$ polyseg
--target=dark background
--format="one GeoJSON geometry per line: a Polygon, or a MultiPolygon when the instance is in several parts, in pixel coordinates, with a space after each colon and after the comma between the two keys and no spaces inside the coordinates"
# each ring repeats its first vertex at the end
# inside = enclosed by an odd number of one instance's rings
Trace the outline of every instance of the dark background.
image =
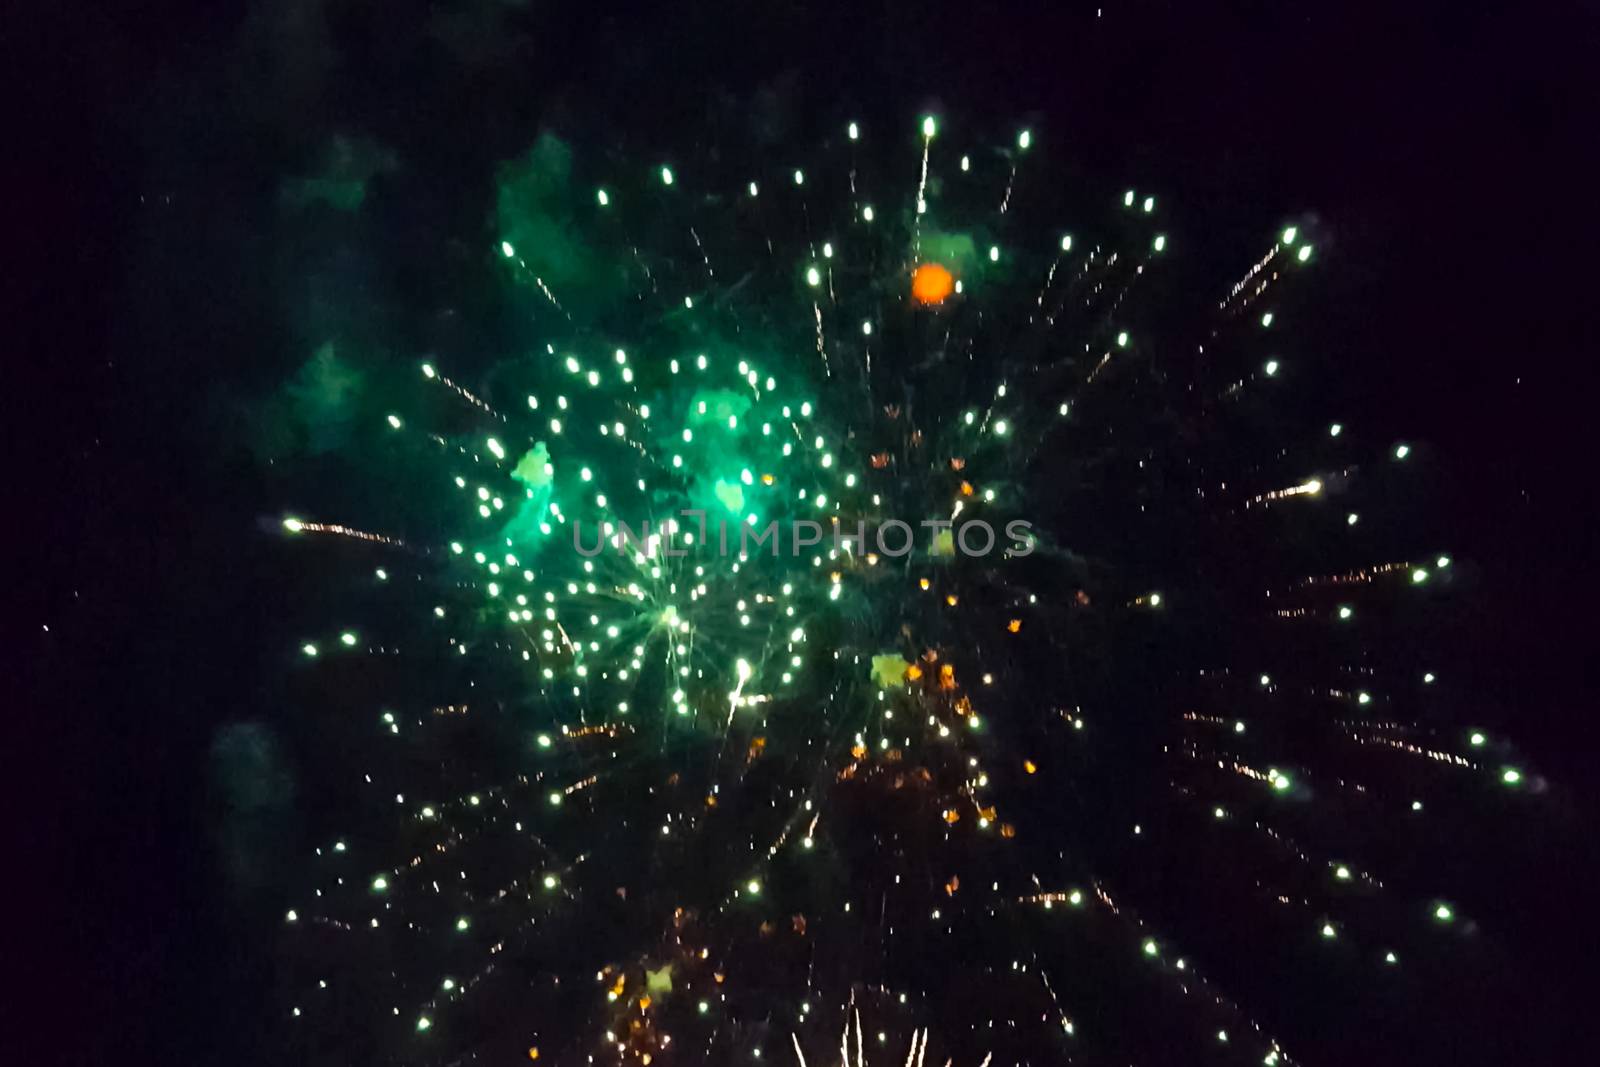
{"type": "MultiPolygon", "coordinates": [[[[243,900],[225,887],[218,811],[231,803],[207,771],[216,730],[269,700],[280,566],[256,532],[261,489],[228,454],[201,400],[216,380],[282,374],[281,339],[262,220],[282,175],[304,165],[330,130],[367,129],[422,166],[418,202],[450,211],[452,182],[524,150],[543,120],[592,114],[650,144],[694,141],[710,113],[754,99],[796,130],[833,125],[845,111],[896,121],[933,103],[1006,122],[1026,113],[1094,170],[1181,193],[1180,212],[1254,228],[1290,212],[1315,212],[1334,240],[1339,268],[1325,325],[1345,353],[1347,392],[1369,423],[1426,444],[1456,555],[1480,574],[1462,650],[1481,686],[1482,720],[1511,733],[1559,788],[1560,819],[1581,828],[1592,811],[1594,339],[1590,330],[1594,12],[1467,3],[1301,5],[1148,3],[969,5],[771,3],[730,15],[711,4],[481,6],[456,23],[442,4],[329,4],[315,34],[303,31],[311,3],[264,9],[166,1],[139,5],[65,5],[14,14],[19,116],[8,283],[22,303],[7,332],[8,437],[22,481],[12,498],[14,652],[23,684],[11,703],[12,843],[7,881],[28,899],[11,908],[12,974],[25,988],[5,1040],[35,1030],[43,1062],[249,1063],[269,1058],[271,888],[243,900]],[[176,233],[193,263],[186,284],[153,286],[142,273],[176,233]]],[[[1576,981],[1594,938],[1583,922],[1587,854],[1491,875],[1529,905],[1503,918],[1553,989],[1576,981]]]]}

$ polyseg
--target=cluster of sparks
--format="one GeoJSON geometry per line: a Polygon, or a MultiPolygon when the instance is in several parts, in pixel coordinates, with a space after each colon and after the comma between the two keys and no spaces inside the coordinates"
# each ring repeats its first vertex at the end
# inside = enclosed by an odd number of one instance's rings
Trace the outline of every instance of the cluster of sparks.
{"type": "MultiPolygon", "coordinates": [[[[450,973],[384,981],[400,1061],[454,1064],[474,1041],[449,1023],[512,959],[541,961],[541,937],[601,896],[634,906],[639,889],[612,885],[571,823],[600,817],[600,796],[647,795],[652,834],[668,844],[732,832],[724,810],[756,806],[769,814],[725,846],[744,866],[714,902],[688,908],[662,887],[659,937],[631,959],[596,961],[597,1005],[578,1028],[557,1017],[519,1023],[528,1059],[643,1064],[793,1053],[801,1066],[819,1060],[821,1019],[843,1019],[842,1064],[866,1067],[866,1046],[909,1034],[906,1067],[921,1067],[941,1028],[914,989],[804,989],[782,1007],[792,1027],[755,1026],[730,1014],[743,940],[804,942],[828,924],[880,923],[893,937],[932,938],[950,927],[949,903],[983,894],[987,913],[1053,913],[1048,922],[1100,920],[1121,933],[1129,961],[1155,968],[1214,1017],[1204,1031],[1249,1063],[1290,1063],[1284,1049],[1098,877],[1070,882],[1033,859],[1027,885],[938,873],[911,916],[895,917],[889,892],[830,913],[767,905],[774,876],[826,848],[843,790],[911,798],[945,848],[1019,847],[1027,836],[996,798],[998,780],[1064,773],[987,739],[994,718],[1035,716],[1084,745],[1095,732],[1081,707],[1042,707],[990,662],[996,649],[1051,628],[1039,596],[1010,574],[1004,538],[981,579],[955,566],[972,519],[1003,526],[1025,503],[1020,476],[1041,459],[1038,442],[1094,389],[1111,388],[1123,359],[1152,358],[1122,321],[1124,300],[1173,246],[1163,231],[1120,251],[1054,232],[1039,255],[1021,222],[1016,245],[979,248],[976,263],[1036,266],[1017,302],[1029,327],[1054,338],[1074,300],[1112,316],[1093,336],[1071,336],[1021,371],[998,369],[993,390],[954,410],[909,412],[873,368],[873,348],[897,320],[953,331],[960,302],[1002,301],[1003,277],[926,259],[942,188],[997,179],[991,223],[1018,222],[1018,188],[1037,137],[1024,130],[982,176],[971,154],[941,157],[938,121],[921,121],[916,185],[861,204],[860,125],[848,126],[849,206],[837,229],[771,253],[795,279],[795,332],[815,346],[780,358],[747,341],[600,344],[571,328],[574,303],[529,268],[510,236],[495,247],[509,282],[538,290],[532,318],[550,331],[520,400],[502,413],[428,361],[419,374],[477,421],[466,433],[441,435],[412,413],[385,416],[394,453],[436,474],[444,538],[434,545],[296,517],[283,520],[287,535],[336,535],[381,552],[376,581],[413,573],[428,599],[425,635],[406,654],[465,664],[472,689],[406,709],[376,708],[377,737],[431,746],[432,731],[515,704],[530,722],[526,767],[507,779],[444,795],[408,795],[364,775],[415,844],[405,860],[381,836],[319,848],[317,872],[287,922],[352,939],[382,931],[399,947],[459,936],[450,973]],[[486,883],[460,855],[489,840],[518,857],[486,883]],[[932,528],[929,542],[898,553],[881,536],[900,517],[932,528]],[[891,275],[891,284],[850,293],[864,269],[891,275]],[[875,1042],[863,1036],[862,1007],[883,1023],[875,1042]],[[930,619],[950,619],[944,638],[925,636],[930,619]],[[801,520],[819,528],[814,540],[791,533],[801,520]],[[1044,403],[1040,383],[1065,381],[1044,403]]],[[[1193,765],[1179,801],[1198,801],[1214,824],[1255,834],[1324,876],[1329,898],[1297,897],[1319,939],[1359,940],[1359,921],[1337,917],[1337,890],[1384,891],[1382,876],[1292,842],[1271,811],[1319,787],[1317,769],[1248,750],[1271,701],[1326,699],[1357,709],[1386,702],[1376,687],[1309,694],[1261,676],[1208,673],[1213,701],[1178,714],[1178,740],[1164,747],[1193,765]]],[[[1451,575],[1449,556],[1309,576],[1271,598],[1277,616],[1355,626],[1357,605],[1315,599],[1393,580],[1418,588],[1451,575]]],[[[1452,753],[1448,739],[1397,737],[1373,719],[1336,726],[1352,742],[1470,771],[1492,766],[1499,786],[1524,784],[1507,747],[1475,731],[1460,738],[1473,757],[1452,753]]],[[[1272,326],[1272,288],[1314,260],[1306,235],[1288,226],[1218,305],[1225,318],[1272,326]]],[[[639,295],[715,328],[707,284],[743,273],[691,227],[693,269],[647,273],[639,295]]],[[[1016,958],[1020,1016],[1050,1019],[1051,1039],[1070,1049],[1085,1035],[1038,958],[1016,958]]],[[[614,225],[627,196],[670,205],[689,179],[664,165],[640,188],[618,182],[594,193],[594,225],[614,225]]],[[[1357,474],[1347,466],[1244,499],[1243,506],[1314,506],[1357,474]]],[[[339,655],[372,654],[362,627],[347,619],[301,645],[314,671],[339,655]]],[[[745,199],[818,211],[807,174],[796,169],[786,182],[749,181],[745,199]]],[[[1184,609],[1158,591],[1117,597],[1120,611],[1155,615],[1184,609]]],[[[1155,220],[1156,197],[1127,190],[1120,204],[1135,220],[1155,220]]],[[[316,1017],[320,980],[294,995],[293,1018],[316,1017]]],[[[1393,968],[1394,949],[1374,942],[1373,959],[1393,968]]],[[[1453,922],[1453,906],[1437,902],[1433,922],[1453,922]]]]}

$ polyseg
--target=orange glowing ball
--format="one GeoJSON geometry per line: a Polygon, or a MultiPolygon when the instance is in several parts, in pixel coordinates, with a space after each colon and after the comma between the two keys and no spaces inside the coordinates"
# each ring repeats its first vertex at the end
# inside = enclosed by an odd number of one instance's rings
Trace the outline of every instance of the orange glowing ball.
{"type": "Polygon", "coordinates": [[[954,278],[944,266],[934,263],[920,265],[914,272],[912,282],[912,294],[915,300],[924,305],[936,305],[941,303],[953,292],[954,278]]]}

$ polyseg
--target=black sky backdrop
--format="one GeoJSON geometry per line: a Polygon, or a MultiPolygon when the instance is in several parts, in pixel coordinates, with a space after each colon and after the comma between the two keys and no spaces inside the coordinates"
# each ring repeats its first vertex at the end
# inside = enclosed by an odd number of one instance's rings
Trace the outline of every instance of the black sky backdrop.
{"type": "MultiPolygon", "coordinates": [[[[1006,124],[1025,114],[1094,173],[1163,190],[1182,219],[1214,229],[1224,272],[1243,262],[1250,238],[1283,214],[1314,211],[1331,236],[1322,326],[1344,354],[1343,388],[1365,421],[1428,447],[1457,553],[1478,575],[1461,655],[1478,668],[1485,708],[1561,784],[1563,827],[1593,826],[1594,393],[1592,151],[1594,10],[1459,3],[1325,5],[1134,3],[1079,4],[447,5],[402,2],[263,6],[159,2],[15,11],[21,172],[8,287],[22,300],[8,347],[8,434],[22,479],[13,503],[15,592],[8,600],[23,684],[11,710],[20,841],[10,880],[28,899],[12,913],[32,964],[11,969],[32,988],[7,1007],[43,1040],[32,1062],[269,1063],[272,887],[244,899],[229,887],[221,829],[234,797],[210,774],[217,731],[271,694],[284,562],[257,532],[264,488],[254,467],[228,448],[209,400],[216,381],[273,383],[289,365],[268,225],[283,175],[306,172],[332,132],[363,130],[404,156],[417,218],[384,238],[396,263],[443,232],[478,233],[485,210],[458,193],[528,146],[542,124],[583,124],[643,147],[704,144],[722,120],[766,125],[804,145],[848,115],[891,124],[932,104],[1006,124]]],[[[1537,868],[1503,872],[1527,912],[1505,917],[1551,995],[1538,1027],[1586,1027],[1563,997],[1594,939],[1583,921],[1591,832],[1540,843],[1537,868]]],[[[385,300],[439,297],[428,274],[387,268],[371,281],[385,300]]],[[[396,338],[412,344],[432,326],[403,321],[396,338]]]]}

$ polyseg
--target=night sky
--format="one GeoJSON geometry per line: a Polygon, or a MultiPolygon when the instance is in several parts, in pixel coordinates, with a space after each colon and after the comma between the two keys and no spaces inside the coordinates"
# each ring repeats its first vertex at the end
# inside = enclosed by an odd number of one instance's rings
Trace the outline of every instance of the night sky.
{"type": "MultiPolygon", "coordinates": [[[[1489,931],[1481,963],[1496,986],[1419,995],[1417,1027],[1446,1027],[1471,1004],[1452,1062],[1550,1061],[1589,1029],[1578,987],[1590,961],[1594,831],[1592,396],[1588,146],[1594,14],[1470,4],[1351,4],[1316,12],[1263,3],[1054,5],[770,4],[732,15],[714,5],[368,4],[196,5],[165,0],[136,8],[72,4],[21,15],[28,146],[11,275],[25,312],[12,332],[10,439],[22,446],[11,524],[21,551],[8,614],[23,679],[11,756],[23,957],[13,962],[28,1062],[297,1063],[283,1033],[281,926],[311,838],[340,799],[294,718],[283,719],[285,654],[326,607],[339,563],[306,564],[277,532],[288,494],[394,496],[395,479],[336,488],[331,462],[280,467],[258,424],[322,332],[354,331],[404,358],[492,348],[512,336],[505,298],[486,291],[481,243],[492,230],[495,170],[554,128],[591,160],[738,152],[739,135],[785,145],[816,145],[850,116],[884,129],[931,110],[1003,132],[1030,123],[1076,180],[1159,189],[1195,251],[1184,278],[1232,280],[1280,218],[1313,219],[1326,269],[1298,327],[1317,363],[1316,411],[1352,411],[1374,439],[1417,441],[1428,476],[1406,509],[1447,536],[1461,573],[1440,655],[1470,681],[1454,724],[1509,735],[1550,786],[1511,828],[1469,795],[1435,842],[1445,880],[1476,886],[1461,902],[1489,931]],[[296,177],[374,178],[355,230],[289,243],[273,228],[296,177]],[[382,146],[329,162],[330,140],[353,130],[382,146]],[[276,723],[265,738],[238,724],[276,723]]],[[[1426,1042],[1373,1053],[1347,1035],[1320,1029],[1292,1046],[1301,1062],[1433,1062],[1426,1042]]],[[[1275,994],[1280,1015],[1336,994],[1311,978],[1275,994]]],[[[1205,657],[1181,634],[1164,654],[1175,664],[1205,657]]],[[[1248,1005],[1256,979],[1243,967],[1229,991],[1248,1005]]],[[[1130,553],[1170,559],[1179,546],[1152,541],[1130,553]]]]}

